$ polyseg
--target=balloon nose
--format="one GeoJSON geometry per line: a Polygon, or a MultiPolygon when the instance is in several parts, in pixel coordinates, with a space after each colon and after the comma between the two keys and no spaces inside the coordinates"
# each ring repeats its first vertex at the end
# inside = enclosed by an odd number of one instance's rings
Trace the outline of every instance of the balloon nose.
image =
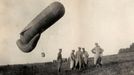
{"type": "Polygon", "coordinates": [[[29,42],[29,43],[26,44],[24,43],[23,42],[21,39],[17,40],[17,42],[16,43],[19,48],[20,49],[22,49],[20,50],[27,53],[30,52],[34,49],[37,44],[38,41],[40,37],[40,34],[38,34],[32,38],[29,42]]]}

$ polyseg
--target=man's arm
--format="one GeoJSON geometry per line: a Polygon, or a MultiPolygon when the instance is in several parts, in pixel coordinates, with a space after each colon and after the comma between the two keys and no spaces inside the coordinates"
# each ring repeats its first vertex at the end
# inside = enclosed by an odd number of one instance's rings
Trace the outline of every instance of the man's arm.
{"type": "Polygon", "coordinates": [[[58,52],[57,59],[58,61],[59,59],[60,54],[58,52]]]}
{"type": "Polygon", "coordinates": [[[86,52],[86,56],[89,57],[89,55],[87,51],[86,52]]]}
{"type": "Polygon", "coordinates": [[[91,52],[95,54],[95,49],[94,47],[91,51],[91,52]]]}
{"type": "Polygon", "coordinates": [[[104,51],[101,47],[101,55],[104,51]]]}

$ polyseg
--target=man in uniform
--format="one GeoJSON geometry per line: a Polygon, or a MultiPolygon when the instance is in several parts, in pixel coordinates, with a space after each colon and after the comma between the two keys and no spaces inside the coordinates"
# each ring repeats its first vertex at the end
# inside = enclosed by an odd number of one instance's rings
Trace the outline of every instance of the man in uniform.
{"type": "Polygon", "coordinates": [[[79,47],[77,52],[76,53],[76,62],[75,66],[76,64],[76,69],[77,69],[81,70],[82,66],[82,56],[81,47],[79,47]]]}
{"type": "Polygon", "coordinates": [[[75,53],[74,55],[75,50],[72,50],[72,51],[70,55],[70,68],[72,71],[75,67],[75,53]]]}
{"type": "Polygon", "coordinates": [[[95,43],[95,48],[94,48],[91,50],[94,55],[94,64],[97,66],[95,67],[99,66],[102,66],[102,61],[101,63],[102,55],[104,50],[100,47],[98,43],[95,43]]]}
{"type": "Polygon", "coordinates": [[[83,67],[86,68],[87,68],[88,64],[88,59],[89,55],[87,51],[86,52],[85,48],[82,48],[83,52],[82,51],[83,63],[83,67]]]}
{"type": "Polygon", "coordinates": [[[62,71],[61,70],[62,62],[62,49],[59,49],[59,52],[57,57],[58,67],[58,72],[62,71]]]}

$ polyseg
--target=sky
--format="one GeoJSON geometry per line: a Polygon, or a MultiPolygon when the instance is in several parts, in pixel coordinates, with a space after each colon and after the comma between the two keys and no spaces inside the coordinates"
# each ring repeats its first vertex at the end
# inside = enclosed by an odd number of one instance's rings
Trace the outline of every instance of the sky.
{"type": "Polygon", "coordinates": [[[68,58],[70,54],[72,49],[78,50],[78,47],[84,47],[88,52],[90,57],[92,57],[91,49],[94,47],[94,42],[98,42],[100,46],[104,49],[104,55],[108,55],[117,54],[120,48],[124,48],[129,47],[129,46],[133,41],[134,43],[134,24],[134,13],[134,0],[0,0],[0,65],[15,64],[36,63],[44,62],[48,62],[53,60],[57,58],[58,49],[60,48],[64,49],[62,53],[64,58],[68,58]],[[64,5],[65,9],[65,15],[58,21],[52,26],[44,32],[43,32],[39,41],[36,47],[33,51],[29,53],[25,53],[23,52],[17,47],[16,42],[19,38],[19,33],[26,27],[29,22],[33,19],[44,9],[50,4],[55,1],[59,1],[64,5]],[[45,52],[46,56],[45,57],[41,57],[41,52],[45,52]]]}

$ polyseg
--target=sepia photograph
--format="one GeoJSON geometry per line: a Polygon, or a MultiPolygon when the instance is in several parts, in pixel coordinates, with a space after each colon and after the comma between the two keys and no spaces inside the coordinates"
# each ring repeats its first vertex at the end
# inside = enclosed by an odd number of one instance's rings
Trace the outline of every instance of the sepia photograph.
{"type": "Polygon", "coordinates": [[[0,75],[134,75],[134,0],[0,0],[0,75]]]}

